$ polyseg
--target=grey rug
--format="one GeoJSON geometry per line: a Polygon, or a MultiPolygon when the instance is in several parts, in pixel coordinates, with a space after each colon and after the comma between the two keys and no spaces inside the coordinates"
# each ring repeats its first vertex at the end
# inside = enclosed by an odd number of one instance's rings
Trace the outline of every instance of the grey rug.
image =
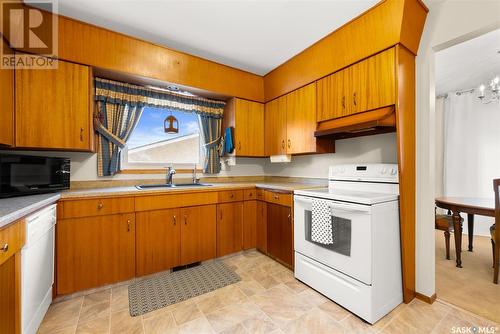
{"type": "Polygon", "coordinates": [[[175,272],[166,272],[131,284],[128,289],[129,299],[129,308],[131,316],[137,316],[195,297],[240,281],[240,277],[224,263],[219,261],[210,261],[199,266],[175,272]]]}

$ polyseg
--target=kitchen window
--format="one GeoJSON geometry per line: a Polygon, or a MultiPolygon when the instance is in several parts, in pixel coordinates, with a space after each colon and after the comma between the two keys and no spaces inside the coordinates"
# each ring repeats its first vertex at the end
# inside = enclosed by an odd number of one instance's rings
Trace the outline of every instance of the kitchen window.
{"type": "Polygon", "coordinates": [[[150,107],[146,107],[143,112],[139,121],[136,127],[131,134],[121,154],[122,170],[147,169],[159,169],[168,166],[173,166],[176,168],[187,168],[192,169],[195,163],[199,167],[203,159],[204,151],[201,147],[201,141],[198,114],[150,107]],[[164,120],[170,115],[174,116],[178,121],[178,133],[166,133],[164,129],[164,120]]]}

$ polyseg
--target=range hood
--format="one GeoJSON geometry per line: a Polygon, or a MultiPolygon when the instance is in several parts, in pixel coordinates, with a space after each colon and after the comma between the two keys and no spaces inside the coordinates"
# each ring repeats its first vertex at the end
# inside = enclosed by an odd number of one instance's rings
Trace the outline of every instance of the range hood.
{"type": "Polygon", "coordinates": [[[395,106],[390,106],[378,109],[355,114],[321,122],[318,123],[317,129],[314,133],[315,137],[330,137],[335,139],[339,139],[356,137],[396,131],[396,123],[395,106]]]}

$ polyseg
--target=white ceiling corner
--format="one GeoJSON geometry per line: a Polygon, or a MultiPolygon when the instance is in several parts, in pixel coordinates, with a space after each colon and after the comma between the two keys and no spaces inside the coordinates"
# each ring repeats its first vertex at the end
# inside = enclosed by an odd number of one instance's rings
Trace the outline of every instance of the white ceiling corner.
{"type": "Polygon", "coordinates": [[[376,4],[378,0],[236,0],[145,0],[58,0],[59,13],[66,16],[142,39],[260,75],[264,75],[339,27],[376,4]]]}

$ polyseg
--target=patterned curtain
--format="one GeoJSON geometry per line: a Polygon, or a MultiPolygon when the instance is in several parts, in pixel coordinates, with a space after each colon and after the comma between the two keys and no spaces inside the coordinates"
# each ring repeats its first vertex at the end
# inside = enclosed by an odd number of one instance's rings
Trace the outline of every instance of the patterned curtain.
{"type": "Polygon", "coordinates": [[[205,150],[206,151],[204,164],[203,173],[210,174],[215,174],[219,173],[221,168],[220,163],[221,142],[222,124],[222,118],[216,118],[205,115],[199,115],[200,127],[202,131],[205,150]]]}
{"type": "Polygon", "coordinates": [[[204,169],[207,173],[216,173],[220,172],[219,149],[221,138],[221,126],[225,102],[174,92],[161,92],[140,86],[95,77],[95,98],[97,102],[98,114],[95,119],[95,128],[98,133],[98,176],[104,176],[113,175],[120,170],[120,153],[138,122],[145,106],[188,112],[193,112],[198,114],[203,135],[205,139],[206,158],[204,169]]]}

